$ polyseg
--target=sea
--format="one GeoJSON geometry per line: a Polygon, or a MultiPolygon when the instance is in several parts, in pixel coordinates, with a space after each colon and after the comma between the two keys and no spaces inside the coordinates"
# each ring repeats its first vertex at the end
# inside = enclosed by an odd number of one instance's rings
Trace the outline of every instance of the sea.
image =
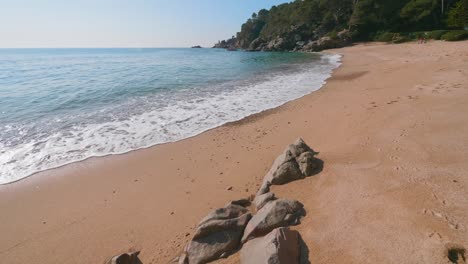
{"type": "Polygon", "coordinates": [[[35,173],[92,157],[124,153],[162,143],[172,142],[196,135],[210,129],[280,105],[308,94],[321,88],[334,69],[340,65],[340,55],[315,53],[226,51],[222,49],[140,48],[125,49],[0,49],[0,184],[12,183],[35,173]]]}

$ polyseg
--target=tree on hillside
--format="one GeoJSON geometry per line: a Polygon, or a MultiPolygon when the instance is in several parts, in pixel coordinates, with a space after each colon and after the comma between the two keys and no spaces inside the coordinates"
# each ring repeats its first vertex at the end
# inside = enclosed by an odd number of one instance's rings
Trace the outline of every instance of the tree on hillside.
{"type": "Polygon", "coordinates": [[[448,13],[447,24],[449,27],[460,28],[468,27],[468,0],[459,0],[454,6],[448,13]]]}
{"type": "Polygon", "coordinates": [[[442,15],[439,11],[440,4],[443,4],[437,0],[411,0],[400,10],[400,16],[407,26],[412,30],[424,30],[432,28],[441,26],[440,19],[442,15]]]}

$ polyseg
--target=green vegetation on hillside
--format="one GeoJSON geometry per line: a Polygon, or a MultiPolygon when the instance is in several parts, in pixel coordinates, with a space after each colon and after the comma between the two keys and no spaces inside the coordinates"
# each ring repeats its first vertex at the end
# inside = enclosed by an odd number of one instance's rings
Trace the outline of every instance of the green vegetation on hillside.
{"type": "MultiPolygon", "coordinates": [[[[468,27],[468,0],[297,0],[292,2],[274,6],[269,10],[263,9],[256,13],[242,25],[236,37],[226,42],[235,47],[250,50],[297,50],[326,48],[343,45],[352,41],[379,40],[386,41],[401,42],[419,37],[453,40],[466,38],[463,29],[468,27]],[[440,30],[459,30],[452,33],[440,30]],[[415,32],[423,32],[419,34],[412,34],[415,32]]],[[[219,43],[217,47],[224,47],[219,43]]]]}

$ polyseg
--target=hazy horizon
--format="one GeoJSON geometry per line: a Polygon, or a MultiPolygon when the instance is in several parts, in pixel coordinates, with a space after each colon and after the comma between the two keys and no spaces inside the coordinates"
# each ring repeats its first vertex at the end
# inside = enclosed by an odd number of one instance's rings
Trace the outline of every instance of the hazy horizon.
{"type": "Polygon", "coordinates": [[[95,1],[90,0],[76,1],[61,1],[57,0],[43,1],[26,0],[8,1],[0,0],[2,7],[0,11],[0,34],[2,38],[0,48],[172,48],[187,47],[198,45],[209,48],[219,40],[228,38],[240,30],[241,25],[250,17],[252,13],[264,8],[268,9],[272,6],[289,1],[280,0],[248,1],[249,0],[233,1],[201,0],[196,2],[184,0],[163,1],[159,0],[151,1],[139,0],[133,1],[119,0],[113,1],[109,0],[95,1]]]}

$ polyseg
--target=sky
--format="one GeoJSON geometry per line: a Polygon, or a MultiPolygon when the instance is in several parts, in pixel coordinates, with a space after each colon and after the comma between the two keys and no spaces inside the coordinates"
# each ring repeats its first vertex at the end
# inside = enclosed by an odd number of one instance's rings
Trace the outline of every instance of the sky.
{"type": "Polygon", "coordinates": [[[240,30],[240,26],[255,12],[263,8],[268,9],[272,6],[287,2],[287,0],[0,0],[0,48],[46,48],[97,47],[187,47],[197,45],[209,47],[219,40],[226,39],[230,37],[240,30]]]}

